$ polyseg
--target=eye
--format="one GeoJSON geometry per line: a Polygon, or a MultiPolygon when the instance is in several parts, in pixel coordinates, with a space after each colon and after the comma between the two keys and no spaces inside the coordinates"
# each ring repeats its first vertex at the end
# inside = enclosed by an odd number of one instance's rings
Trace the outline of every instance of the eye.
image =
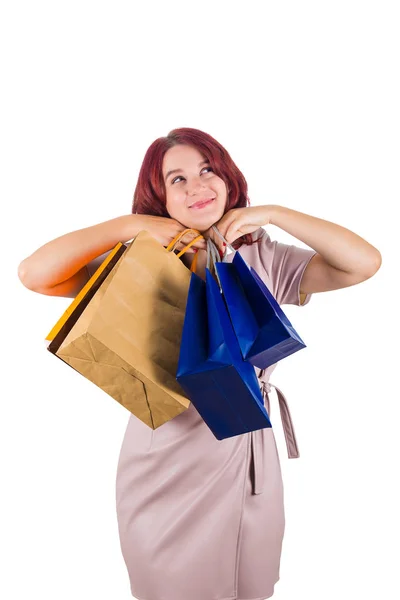
{"type": "MultiPolygon", "coordinates": [[[[173,184],[175,183],[177,179],[182,178],[184,177],[180,176],[177,176],[177,177],[173,179],[171,183],[173,184]]],[[[206,169],[211,169],[212,171],[212,167],[210,166],[206,167],[201,170],[204,171],[206,169]]]]}

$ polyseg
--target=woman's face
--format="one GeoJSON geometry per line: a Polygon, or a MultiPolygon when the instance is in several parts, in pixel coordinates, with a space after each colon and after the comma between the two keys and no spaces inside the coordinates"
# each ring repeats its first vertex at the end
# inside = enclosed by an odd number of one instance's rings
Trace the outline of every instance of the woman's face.
{"type": "Polygon", "coordinates": [[[186,227],[196,229],[201,232],[207,230],[223,216],[226,208],[228,197],[227,187],[224,181],[214,173],[207,160],[197,149],[187,145],[176,145],[168,150],[164,156],[162,168],[166,191],[166,207],[170,217],[176,220],[186,227]]]}

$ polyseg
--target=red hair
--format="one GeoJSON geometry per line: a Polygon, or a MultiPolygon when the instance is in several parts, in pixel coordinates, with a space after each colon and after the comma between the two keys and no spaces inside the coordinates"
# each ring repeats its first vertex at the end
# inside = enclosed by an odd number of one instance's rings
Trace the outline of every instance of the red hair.
{"type": "MultiPolygon", "coordinates": [[[[184,127],[171,130],[166,137],[160,137],[151,144],[146,153],[140,170],[133,198],[132,213],[137,214],[145,214],[171,218],[166,208],[166,192],[162,169],[162,165],[165,153],[172,147],[180,144],[194,147],[210,161],[210,165],[215,173],[224,180],[229,191],[226,212],[233,208],[242,208],[251,204],[247,192],[247,183],[244,176],[233,161],[226,149],[210,135],[198,129],[184,127]]],[[[246,234],[231,244],[236,248],[244,243],[249,244],[255,243],[250,234],[246,234]]]]}

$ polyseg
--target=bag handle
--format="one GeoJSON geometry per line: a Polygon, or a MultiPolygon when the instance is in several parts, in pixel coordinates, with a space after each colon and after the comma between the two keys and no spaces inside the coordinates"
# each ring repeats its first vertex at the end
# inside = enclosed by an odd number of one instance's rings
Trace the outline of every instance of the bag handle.
{"type": "Polygon", "coordinates": [[[228,248],[235,252],[236,252],[232,245],[228,244],[227,241],[219,231],[215,225],[213,225],[212,228],[214,232],[218,235],[218,237],[224,241],[227,247],[222,257],[220,256],[218,248],[215,242],[210,238],[207,239],[207,268],[211,273],[211,268],[213,269],[216,280],[217,279],[220,289],[222,294],[222,287],[218,271],[216,267],[216,263],[223,262],[227,262],[227,250],[228,248]]]}
{"type": "Polygon", "coordinates": [[[221,262],[221,257],[217,248],[217,247],[210,237],[208,240],[207,238],[207,259],[206,268],[211,271],[211,266],[214,270],[215,268],[215,263],[220,262],[221,262]]]}
{"type": "Polygon", "coordinates": [[[211,272],[211,267],[213,271],[221,292],[222,294],[222,287],[218,271],[216,267],[216,263],[225,262],[227,257],[226,252],[221,260],[218,248],[214,241],[210,237],[207,240],[207,269],[211,272]]]}
{"type": "MultiPolygon", "coordinates": [[[[199,235],[194,239],[179,253],[175,256],[179,257],[183,254],[197,241],[201,239],[204,239],[202,235],[199,235]]],[[[197,267],[198,255],[198,253],[196,253],[193,259],[190,269],[191,272],[195,272],[197,267]]]]}
{"type": "MultiPolygon", "coordinates": [[[[201,239],[204,239],[202,235],[197,230],[193,229],[187,229],[178,234],[170,243],[167,247],[167,251],[173,251],[177,244],[180,240],[187,232],[192,232],[200,234],[195,238],[176,255],[179,257],[187,251],[194,244],[201,239]]],[[[190,269],[191,272],[195,272],[197,267],[198,255],[197,252],[193,259],[190,269]]]]}
{"type": "Polygon", "coordinates": [[[215,225],[211,225],[213,230],[220,238],[231,251],[236,252],[236,251],[231,244],[228,244],[227,241],[219,231],[215,225]]]}
{"type": "Polygon", "coordinates": [[[196,272],[198,257],[198,253],[196,253],[192,262],[190,269],[191,272],[194,273],[196,272]]]}
{"type": "MultiPolygon", "coordinates": [[[[198,230],[188,228],[177,234],[167,247],[167,251],[173,251],[181,239],[185,235],[189,232],[192,232],[196,234],[201,237],[203,237],[198,230]]],[[[192,242],[187,246],[185,250],[192,245],[192,242]]],[[[192,241],[194,242],[198,240],[197,239],[192,241]]]]}
{"type": "Polygon", "coordinates": [[[200,235],[195,238],[186,246],[176,255],[178,258],[183,254],[193,245],[198,241],[201,239],[204,239],[202,235],[200,235]]]}

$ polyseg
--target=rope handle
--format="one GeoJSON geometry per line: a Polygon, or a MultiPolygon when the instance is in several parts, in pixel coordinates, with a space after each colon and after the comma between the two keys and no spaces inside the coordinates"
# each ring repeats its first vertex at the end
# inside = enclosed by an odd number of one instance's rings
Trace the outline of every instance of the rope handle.
{"type": "Polygon", "coordinates": [[[211,273],[211,267],[215,277],[218,283],[221,294],[222,292],[222,287],[220,279],[216,265],[217,263],[226,262],[227,255],[225,254],[221,260],[218,248],[214,241],[210,237],[207,240],[207,268],[211,273]]]}
{"type": "Polygon", "coordinates": [[[179,257],[183,254],[193,245],[198,241],[201,239],[204,239],[202,235],[200,235],[195,238],[186,246],[175,256],[179,257]]]}
{"type": "Polygon", "coordinates": [[[174,251],[177,244],[178,244],[182,237],[184,237],[188,232],[192,232],[202,237],[199,231],[194,229],[188,228],[187,228],[176,235],[175,237],[166,248],[168,252],[169,251],[174,251]]]}
{"type": "MultiPolygon", "coordinates": [[[[166,248],[169,252],[173,251],[179,242],[186,233],[191,232],[200,234],[195,238],[176,255],[179,258],[182,254],[186,253],[189,248],[201,239],[204,239],[202,235],[197,230],[193,229],[186,229],[175,236],[175,237],[166,248]]],[[[196,271],[198,258],[198,253],[196,253],[193,259],[190,269],[192,273],[196,271]]]]}
{"type": "Polygon", "coordinates": [[[212,228],[213,230],[220,238],[231,251],[235,252],[235,250],[232,245],[227,243],[227,241],[219,231],[215,225],[213,225],[212,228]]]}
{"type": "MultiPolygon", "coordinates": [[[[187,233],[192,232],[198,235],[177,254],[178,257],[187,252],[188,249],[201,239],[205,237],[197,230],[190,228],[188,228],[177,234],[167,247],[167,251],[174,251],[176,246],[179,242],[187,233]]],[[[210,238],[207,241],[207,269],[210,269],[211,263],[220,285],[219,278],[215,266],[215,262],[221,262],[219,252],[214,242],[210,238]]],[[[224,238],[215,225],[211,227],[217,235],[222,239],[227,247],[234,252],[236,251],[224,238]]],[[[195,273],[198,259],[198,254],[196,253],[191,265],[190,271],[195,273]]],[[[225,263],[226,257],[226,251],[221,261],[225,263]]]]}
{"type": "Polygon", "coordinates": [[[198,254],[199,253],[196,253],[193,260],[191,265],[190,270],[193,273],[195,273],[197,268],[198,254]]]}

